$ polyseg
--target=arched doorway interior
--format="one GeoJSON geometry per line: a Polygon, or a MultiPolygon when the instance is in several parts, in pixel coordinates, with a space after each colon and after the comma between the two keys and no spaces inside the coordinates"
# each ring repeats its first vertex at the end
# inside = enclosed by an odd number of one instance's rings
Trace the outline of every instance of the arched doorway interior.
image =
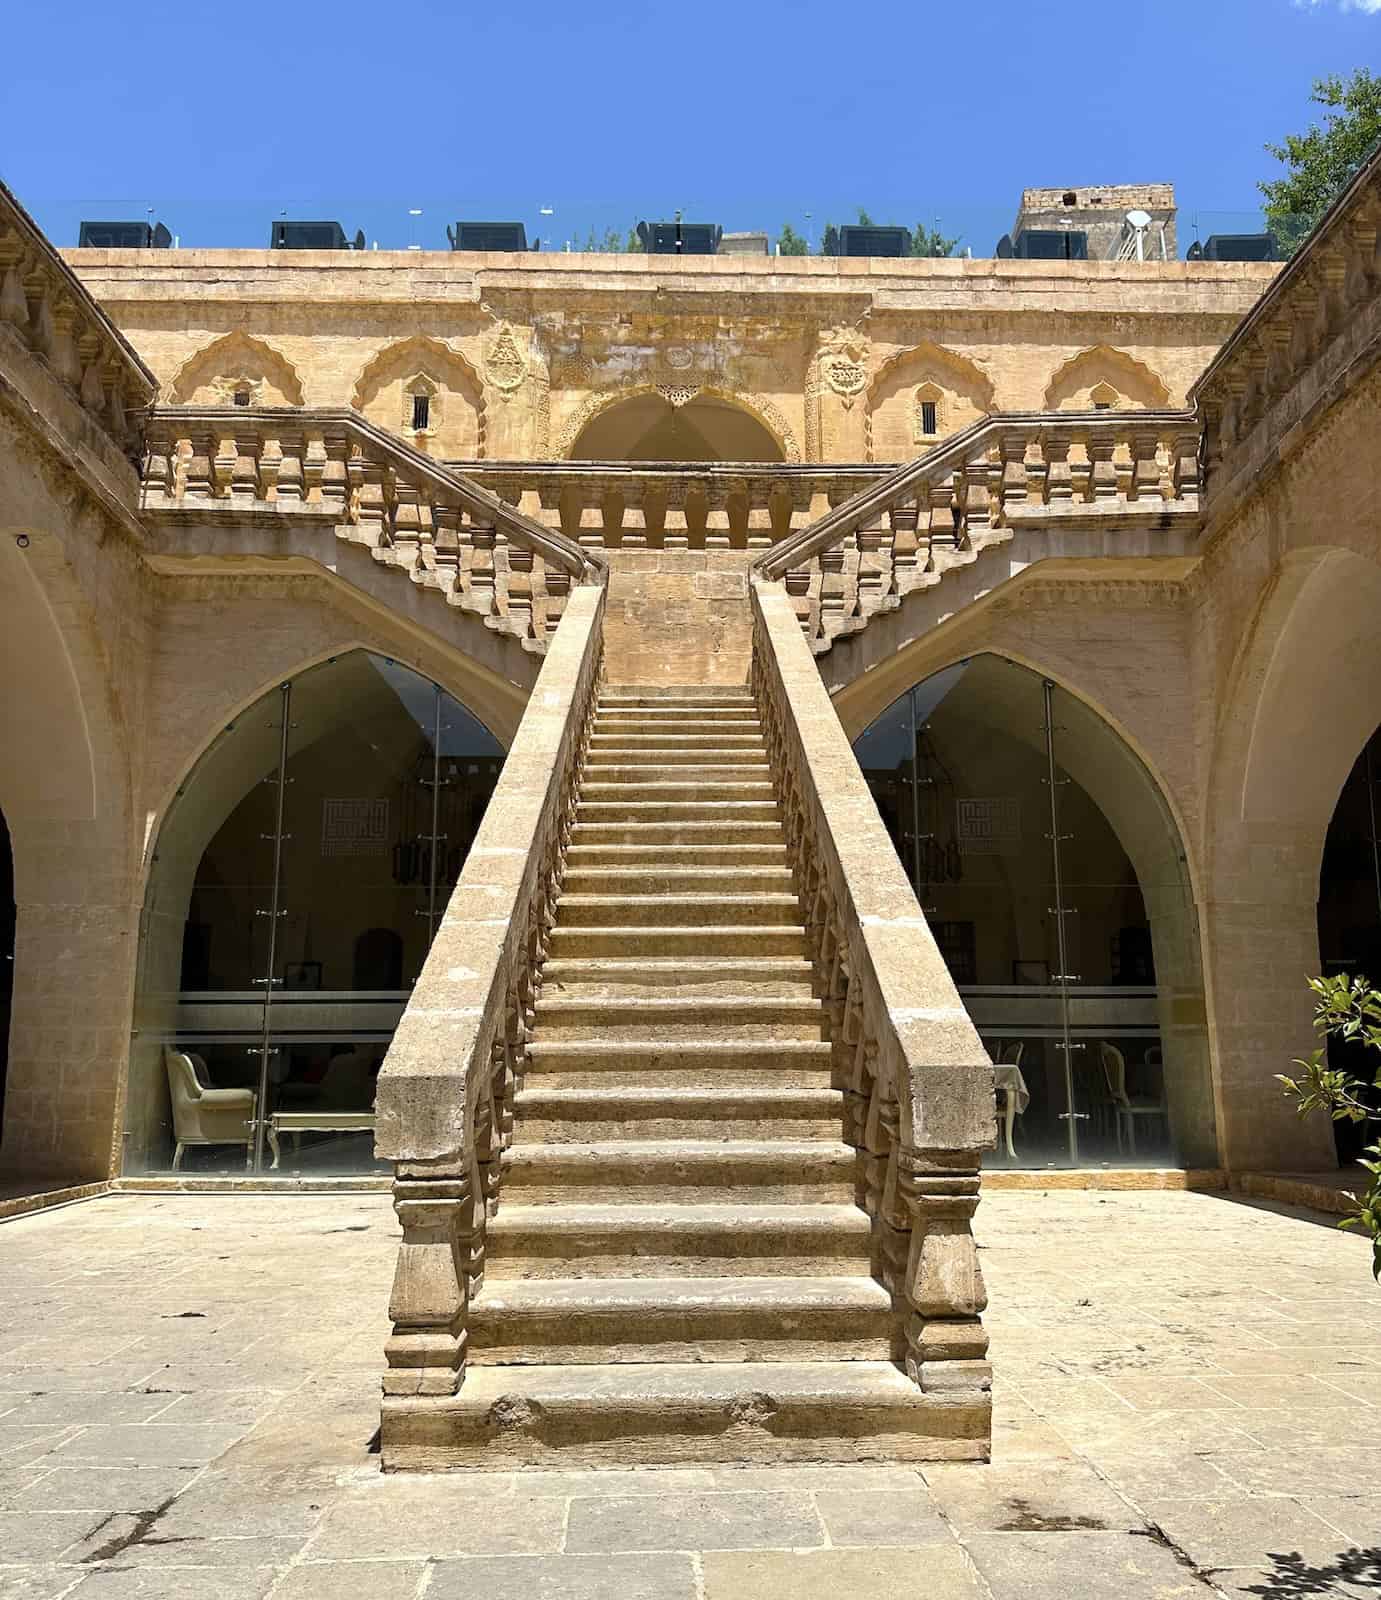
{"type": "MultiPolygon", "coordinates": [[[[1369,739],[1345,781],[1326,834],[1319,881],[1318,922],[1321,971],[1330,976],[1342,973],[1367,979],[1373,986],[1381,986],[1381,820],[1381,732],[1379,728],[1369,739]]],[[[1328,1042],[1329,1065],[1347,1069],[1369,1086],[1377,1068],[1376,1053],[1366,1047],[1333,1039],[1328,1042]]],[[[1332,1125],[1340,1163],[1356,1161],[1371,1138],[1365,1126],[1345,1121],[1332,1125]]],[[[1373,1103],[1381,1104],[1381,1091],[1369,1090],[1373,1103]]]]}
{"type": "Polygon", "coordinates": [[[571,459],[591,461],[635,460],[673,462],[736,461],[781,462],[784,458],[782,447],[759,418],[725,398],[701,392],[688,399],[656,391],[634,395],[605,408],[582,429],[571,449],[571,459]]]}
{"type": "Polygon", "coordinates": [[[1150,775],[1114,731],[1075,696],[1026,668],[990,654],[956,664],[906,691],[858,738],[855,752],[952,975],[998,1068],[1000,1143],[993,1160],[1008,1166],[1215,1165],[1216,1143],[1195,910],[1177,829],[1150,775]],[[1013,1105],[1011,1152],[1005,1126],[1008,1102],[1013,1105]]]}
{"type": "Polygon", "coordinates": [[[126,1109],[126,1171],[264,1171],[282,1157],[280,1171],[356,1171],[372,1167],[372,1106],[378,1069],[498,778],[504,750],[470,712],[435,684],[395,661],[359,649],[329,660],[283,683],[240,715],[209,747],[180,789],[159,832],[145,901],[136,1035],[126,1109]]]}
{"type": "Polygon", "coordinates": [[[0,811],[0,1131],[3,1130],[4,1103],[12,1006],[16,921],[16,907],[14,895],[14,866],[10,837],[4,815],[0,811]]]}

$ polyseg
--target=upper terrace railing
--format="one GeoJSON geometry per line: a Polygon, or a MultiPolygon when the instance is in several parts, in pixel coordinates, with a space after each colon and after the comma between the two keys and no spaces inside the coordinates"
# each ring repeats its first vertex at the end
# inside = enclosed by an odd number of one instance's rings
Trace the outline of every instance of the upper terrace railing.
{"type": "Polygon", "coordinates": [[[754,561],[754,570],[767,580],[782,580],[807,636],[818,652],[841,634],[862,628],[873,613],[897,604],[911,590],[934,582],[938,573],[1019,528],[1166,529],[1198,517],[1199,431],[1195,414],[1164,409],[1087,412],[999,414],[982,419],[922,456],[868,484],[824,516],[782,539],[754,561]]]}
{"type": "Polygon", "coordinates": [[[316,517],[328,520],[341,538],[366,546],[378,561],[405,569],[416,583],[440,589],[448,600],[538,650],[555,628],[573,584],[597,580],[602,559],[348,409],[160,407],[150,418],[143,484],[144,510],[218,519],[316,517]]]}
{"type": "Polygon", "coordinates": [[[747,548],[765,550],[890,473],[890,465],[803,463],[557,462],[546,463],[459,461],[447,464],[551,529],[559,529],[586,547],[693,549],[747,548]]]}
{"type": "Polygon", "coordinates": [[[0,183],[0,329],[8,330],[61,381],[89,418],[113,440],[125,456],[138,456],[144,412],[156,396],[156,380],[8,189],[0,183]]]}

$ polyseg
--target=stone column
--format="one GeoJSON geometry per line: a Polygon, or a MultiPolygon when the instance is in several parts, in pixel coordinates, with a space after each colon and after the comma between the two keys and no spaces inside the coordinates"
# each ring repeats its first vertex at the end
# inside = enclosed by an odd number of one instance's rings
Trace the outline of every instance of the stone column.
{"type": "Polygon", "coordinates": [[[124,851],[92,841],[93,827],[78,823],[30,823],[12,818],[11,838],[15,861],[17,913],[12,1007],[0,1171],[57,1187],[105,1180],[119,1162],[117,1118],[130,1047],[131,1011],[140,904],[124,851]]]}
{"type": "Polygon", "coordinates": [[[455,1395],[464,1381],[471,1244],[476,1231],[474,1197],[469,1178],[453,1173],[420,1174],[417,1168],[403,1167],[394,1185],[394,1204],[403,1232],[388,1309],[394,1329],[386,1342],[387,1369],[382,1382],[385,1397],[455,1395]]]}

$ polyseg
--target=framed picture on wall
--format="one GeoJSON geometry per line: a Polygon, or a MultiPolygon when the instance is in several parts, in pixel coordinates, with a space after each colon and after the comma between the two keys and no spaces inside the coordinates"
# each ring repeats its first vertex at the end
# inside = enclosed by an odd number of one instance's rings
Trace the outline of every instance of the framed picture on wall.
{"type": "Polygon", "coordinates": [[[320,961],[304,961],[285,964],[283,987],[284,991],[304,991],[321,990],[323,967],[320,961]]]}
{"type": "Polygon", "coordinates": [[[1016,959],[1012,961],[1012,985],[1031,986],[1048,986],[1050,981],[1049,961],[1042,959],[1036,960],[1016,959]]]}

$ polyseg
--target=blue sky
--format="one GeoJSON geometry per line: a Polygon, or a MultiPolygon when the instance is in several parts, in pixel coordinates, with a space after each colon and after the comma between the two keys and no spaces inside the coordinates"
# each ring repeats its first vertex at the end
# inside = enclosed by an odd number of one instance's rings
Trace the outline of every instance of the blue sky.
{"type": "Polygon", "coordinates": [[[520,219],[556,242],[676,209],[732,227],[820,226],[864,204],[879,222],[938,218],[983,255],[1009,224],[1023,185],[1172,180],[1178,187],[1184,239],[1195,212],[1207,233],[1256,207],[1255,180],[1276,170],[1262,144],[1309,122],[1308,89],[1314,76],[1381,65],[1381,0],[978,0],[974,3],[741,0],[434,3],[390,7],[353,0],[241,0],[233,6],[70,0],[63,7],[11,6],[4,25],[11,70],[0,105],[0,172],[58,244],[74,243],[80,217],[140,217],[150,205],[188,245],[265,245],[273,216],[332,217],[388,247],[444,246],[444,223],[459,217],[520,219]]]}

